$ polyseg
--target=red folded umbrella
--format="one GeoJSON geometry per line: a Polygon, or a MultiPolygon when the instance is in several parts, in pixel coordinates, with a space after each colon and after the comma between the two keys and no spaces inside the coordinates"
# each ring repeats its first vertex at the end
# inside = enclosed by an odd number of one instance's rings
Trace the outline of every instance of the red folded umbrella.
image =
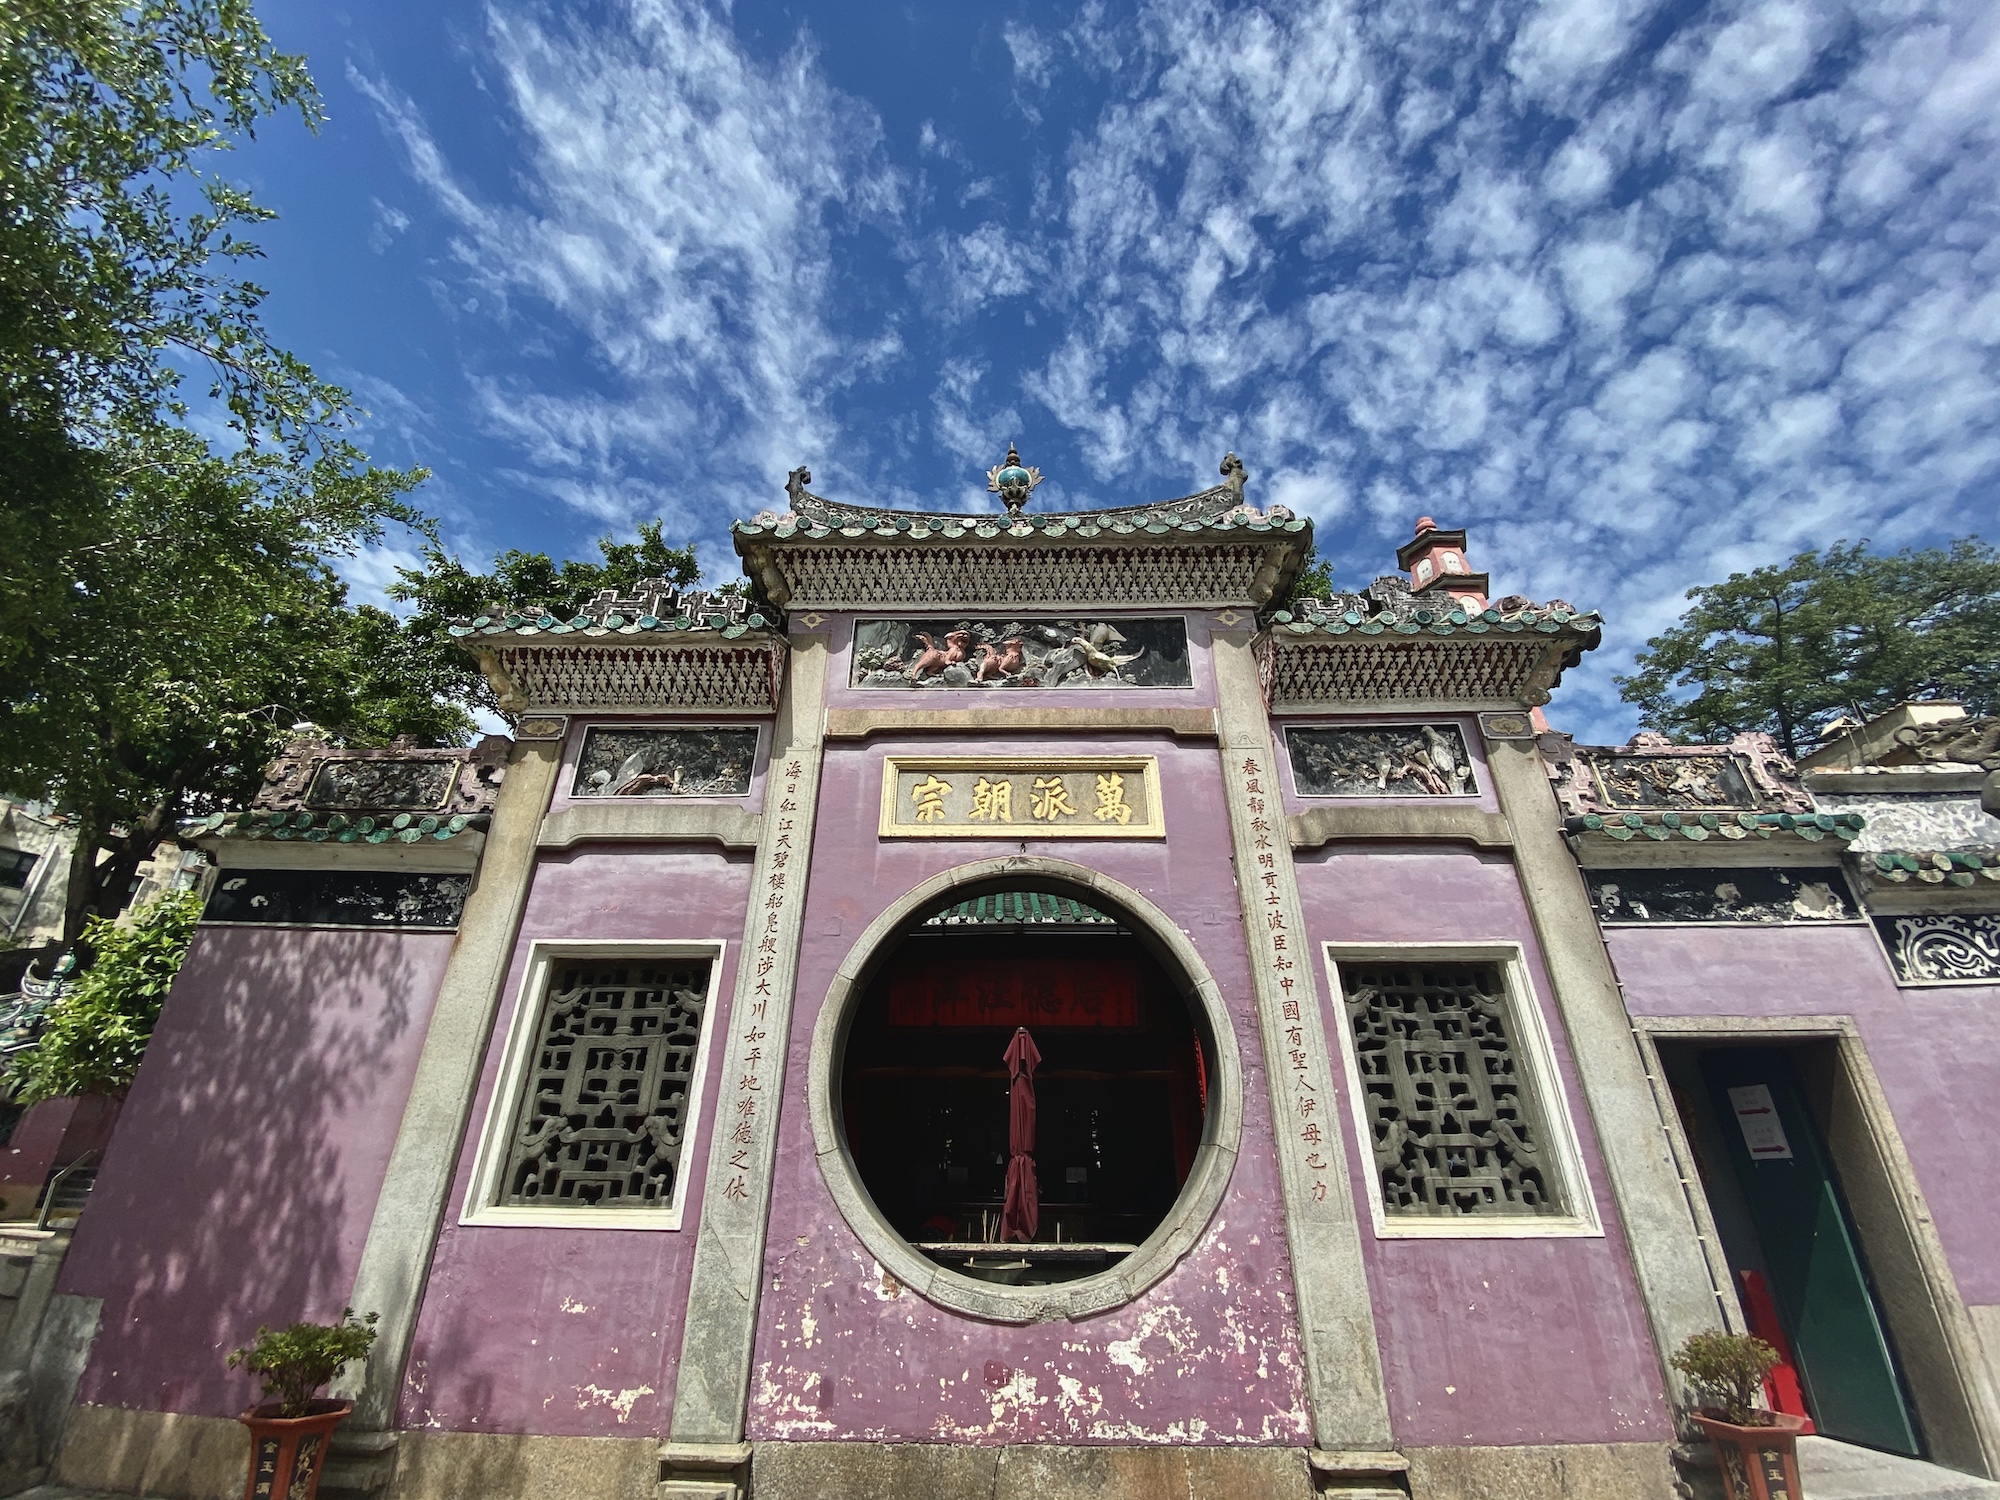
{"type": "Polygon", "coordinates": [[[1036,1102],[1033,1074],[1042,1059],[1029,1031],[1018,1027],[1004,1055],[1010,1071],[1010,1159],[1006,1179],[1000,1236],[1001,1241],[1033,1242],[1039,1229],[1039,1192],[1033,1155],[1036,1139],[1036,1102]]]}

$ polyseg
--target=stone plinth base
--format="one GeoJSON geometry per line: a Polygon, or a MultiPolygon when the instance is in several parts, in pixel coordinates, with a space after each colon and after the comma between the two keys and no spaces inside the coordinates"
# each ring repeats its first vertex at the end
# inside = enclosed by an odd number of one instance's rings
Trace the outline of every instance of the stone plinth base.
{"type": "Polygon", "coordinates": [[[122,1492],[184,1500],[241,1500],[248,1471],[250,1448],[248,1430],[232,1418],[219,1418],[80,1404],[72,1408],[50,1477],[54,1483],[83,1490],[122,1492]]]}
{"type": "Polygon", "coordinates": [[[1315,1493],[1303,1449],[1188,1447],[1028,1446],[976,1447],[952,1445],[825,1442],[758,1442],[753,1449],[751,1490],[757,1500],[819,1500],[832,1496],[892,1496],[899,1500],[957,1500],[974,1495],[997,1500],[1156,1500],[1163,1496],[1192,1496],[1207,1500],[1308,1500],[1315,1493]]]}
{"type": "MultiPolygon", "coordinates": [[[[750,1479],[754,1500],[963,1500],[1154,1500],[1163,1495],[1198,1500],[1305,1500],[1403,1494],[1394,1475],[1341,1475],[1313,1465],[1304,1449],[1238,1447],[974,1446],[835,1442],[759,1442],[750,1453],[750,1479]]],[[[395,1471],[384,1500],[659,1500],[663,1449],[657,1437],[586,1438],[406,1431],[395,1446],[395,1471]]],[[[169,1500],[238,1500],[249,1456],[245,1430],[234,1420],[83,1405],[73,1410],[52,1480],[77,1489],[147,1494],[169,1500]]],[[[1666,1444],[1420,1448],[1405,1450],[1409,1500],[1674,1500],[1666,1444]]]]}
{"type": "Polygon", "coordinates": [[[1413,1500],[1608,1500],[1675,1500],[1669,1445],[1663,1442],[1592,1445],[1417,1447],[1404,1450],[1410,1465],[1409,1480],[1413,1500]]]}

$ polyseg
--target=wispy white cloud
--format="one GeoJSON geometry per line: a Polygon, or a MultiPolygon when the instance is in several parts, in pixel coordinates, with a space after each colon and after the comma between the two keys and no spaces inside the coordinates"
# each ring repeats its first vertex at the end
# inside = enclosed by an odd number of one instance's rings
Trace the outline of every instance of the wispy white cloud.
{"type": "Polygon", "coordinates": [[[1121,10],[1092,0],[1061,30],[1006,23],[990,86],[1019,107],[1003,150],[935,117],[891,144],[871,109],[833,86],[805,35],[777,64],[750,56],[723,13],[680,0],[622,0],[598,27],[496,2],[482,59],[518,144],[513,193],[473,188],[393,77],[355,74],[451,234],[452,284],[526,353],[476,372],[476,410],[542,488],[596,521],[661,512],[691,529],[766,504],[777,475],[806,457],[826,490],[937,504],[910,471],[959,473],[1010,437],[1067,448],[1062,495],[1131,500],[1203,481],[1226,446],[1243,453],[1259,495],[1311,513],[1349,579],[1372,576],[1420,511],[1467,525],[1499,585],[1604,608],[1613,641],[1575,677],[1564,706],[1587,727],[1622,727],[1609,675],[1679,610],[1687,586],[1843,536],[1895,544],[1992,524],[2000,465],[2000,13],[1976,0],[1723,0],[1693,12],[1640,0],[1535,0],[1474,9],[1347,0],[1140,0],[1121,10]],[[556,356],[581,340],[591,373],[556,356]]]}
{"type": "Polygon", "coordinates": [[[1551,0],[1490,19],[1314,0],[1235,11],[1161,0],[1119,30],[1127,69],[1069,155],[1058,264],[1071,326],[1024,382],[1026,392],[1075,433],[1101,479],[1142,460],[1182,469],[1220,441],[1254,430],[1253,468],[1339,474],[1318,514],[1355,578],[1368,576],[1419,509],[1466,520],[1503,582],[1604,607],[1617,643],[1577,676],[1571,711],[1610,727],[1621,717],[1607,681],[1641,639],[1674,616],[1688,585],[1842,536],[1903,540],[1990,522],[2000,470],[2000,232],[1994,135],[2000,116],[2000,19],[1986,7],[1942,1],[1834,12],[1786,0],[1738,0],[1677,21],[1625,0],[1551,0]],[[1481,45],[1504,50],[1505,75],[1464,67],[1481,45]],[[1252,389],[1284,393],[1253,419],[1252,389]]]}
{"type": "Polygon", "coordinates": [[[835,334],[829,305],[834,217],[877,218],[896,212],[900,182],[882,158],[876,117],[829,87],[805,37],[774,68],[751,60],[719,13],[680,0],[636,0],[609,10],[605,27],[500,4],[487,11],[487,56],[520,144],[519,192],[497,201],[466,185],[418,109],[391,78],[349,72],[406,153],[411,172],[453,226],[452,251],[463,279],[521,340],[585,341],[592,377],[580,379],[551,362],[474,372],[478,408],[490,431],[517,445],[541,490],[616,528],[658,513],[683,530],[712,529],[717,512],[745,513],[766,502],[787,468],[829,443],[828,393],[898,344],[892,327],[876,327],[857,341],[835,334]]]}

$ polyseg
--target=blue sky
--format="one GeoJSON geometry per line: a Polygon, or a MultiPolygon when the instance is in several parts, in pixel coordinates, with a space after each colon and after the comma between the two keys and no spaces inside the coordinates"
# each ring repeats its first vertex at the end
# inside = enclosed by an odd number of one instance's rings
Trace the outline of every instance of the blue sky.
{"type": "MultiPolygon", "coordinates": [[[[1228,448],[1248,464],[1254,501],[1309,513],[1346,583],[1385,572],[1418,513],[1465,526],[1498,591],[1566,598],[1607,615],[1607,641],[1556,700],[1564,725],[1620,740],[1634,727],[1610,680],[1681,608],[1686,587],[1841,537],[1890,547],[1994,530],[2000,450],[2000,12],[1989,0],[1650,4],[1637,0],[1011,6],[752,3],[266,0],[259,10],[281,46],[307,53],[332,117],[318,137],[280,125],[224,163],[282,215],[262,236],[273,330],[373,412],[365,440],[379,460],[434,469],[422,499],[469,562],[511,545],[571,554],[655,514],[728,577],[727,522],[779,501],[785,471],[803,461],[826,496],[934,508],[985,508],[984,473],[1011,440],[1050,477],[1035,498],[1046,509],[1143,501],[1206,487],[1228,448]]],[[[394,548],[354,561],[362,590],[386,578],[394,548]]]]}

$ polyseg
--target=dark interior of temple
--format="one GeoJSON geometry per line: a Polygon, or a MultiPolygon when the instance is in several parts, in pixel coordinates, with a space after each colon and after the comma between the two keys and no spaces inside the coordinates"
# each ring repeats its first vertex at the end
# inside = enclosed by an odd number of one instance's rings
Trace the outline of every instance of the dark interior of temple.
{"type": "Polygon", "coordinates": [[[1176,1200],[1200,1146],[1211,1065],[1209,1046],[1174,981],[1137,936],[1094,912],[1082,923],[918,925],[877,972],[856,1014],[845,1047],[842,1104],[848,1146],[878,1211],[913,1245],[945,1266],[980,1279],[1016,1284],[1047,1284],[1093,1274],[1124,1258],[1158,1226],[1176,1200]],[[1033,1075],[1039,1216],[1031,1243],[1002,1242],[1001,1223],[1010,1153],[1010,1071],[1004,1055],[1019,1026],[1029,1030],[1042,1060],[1033,1075]]]}

